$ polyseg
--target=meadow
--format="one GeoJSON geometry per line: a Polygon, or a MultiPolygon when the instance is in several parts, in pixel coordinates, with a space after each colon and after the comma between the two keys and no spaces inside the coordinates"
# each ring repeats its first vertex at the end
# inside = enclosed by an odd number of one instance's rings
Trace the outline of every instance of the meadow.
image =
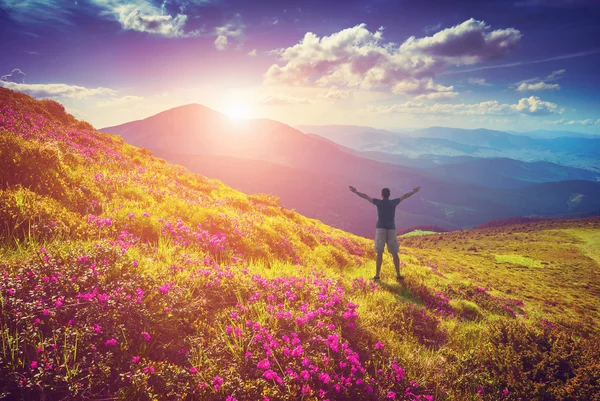
{"type": "Polygon", "coordinates": [[[600,219],[535,222],[402,238],[403,283],[395,283],[390,258],[386,256],[381,284],[369,280],[374,271],[372,241],[330,227],[280,206],[277,198],[267,194],[247,195],[153,156],[149,151],[131,146],[118,137],[100,132],[66,113],[61,105],[51,100],[40,101],[0,87],[0,344],[0,399],[247,400],[600,400],[599,261],[600,219]]]}

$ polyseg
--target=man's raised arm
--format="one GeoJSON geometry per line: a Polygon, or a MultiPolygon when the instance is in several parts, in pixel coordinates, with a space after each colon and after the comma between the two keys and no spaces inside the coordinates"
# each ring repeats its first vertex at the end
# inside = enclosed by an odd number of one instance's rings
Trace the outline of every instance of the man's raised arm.
{"type": "Polygon", "coordinates": [[[349,188],[351,192],[355,193],[357,195],[362,198],[367,200],[371,203],[373,203],[373,199],[369,196],[363,193],[358,192],[355,187],[351,186],[349,188]]]}
{"type": "Polygon", "coordinates": [[[409,192],[400,197],[400,199],[401,201],[410,197],[416,193],[420,190],[420,185],[419,187],[415,187],[412,192],[409,192]]]}

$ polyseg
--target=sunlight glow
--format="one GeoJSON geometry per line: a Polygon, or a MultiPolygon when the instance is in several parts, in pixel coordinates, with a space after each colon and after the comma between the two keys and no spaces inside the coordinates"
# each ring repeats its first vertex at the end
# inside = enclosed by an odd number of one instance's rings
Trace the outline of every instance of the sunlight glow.
{"type": "Polygon", "coordinates": [[[246,103],[238,102],[232,102],[229,107],[226,113],[229,117],[235,120],[247,119],[250,118],[252,113],[250,104],[246,103]]]}

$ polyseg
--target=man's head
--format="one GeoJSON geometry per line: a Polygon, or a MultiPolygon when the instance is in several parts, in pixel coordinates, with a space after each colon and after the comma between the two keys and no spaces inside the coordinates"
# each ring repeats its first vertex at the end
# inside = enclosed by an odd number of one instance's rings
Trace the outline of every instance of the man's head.
{"type": "Polygon", "coordinates": [[[390,195],[390,189],[388,188],[383,188],[381,192],[382,198],[385,199],[389,199],[390,195]]]}

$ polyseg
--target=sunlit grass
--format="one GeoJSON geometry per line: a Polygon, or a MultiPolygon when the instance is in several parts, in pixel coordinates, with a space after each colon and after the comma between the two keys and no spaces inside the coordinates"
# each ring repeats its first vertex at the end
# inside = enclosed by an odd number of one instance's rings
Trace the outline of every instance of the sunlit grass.
{"type": "Polygon", "coordinates": [[[540,261],[534,260],[528,257],[520,255],[496,255],[495,258],[498,263],[507,263],[524,266],[531,267],[542,267],[542,263],[540,261]]]}
{"type": "Polygon", "coordinates": [[[415,236],[429,235],[434,234],[438,234],[437,232],[431,231],[418,230],[414,230],[414,231],[409,232],[402,235],[399,237],[405,238],[415,236]]]}

